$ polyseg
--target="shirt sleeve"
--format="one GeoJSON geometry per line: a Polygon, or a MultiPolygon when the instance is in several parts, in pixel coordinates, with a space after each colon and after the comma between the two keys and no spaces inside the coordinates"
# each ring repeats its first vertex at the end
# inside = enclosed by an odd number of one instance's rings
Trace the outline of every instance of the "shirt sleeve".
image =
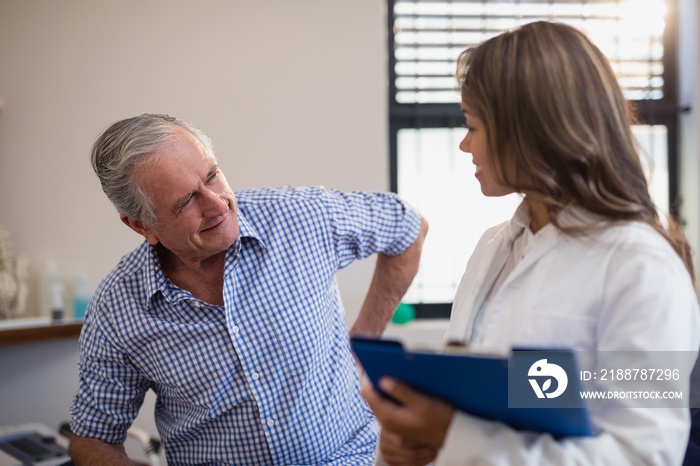
{"type": "Polygon", "coordinates": [[[404,201],[392,193],[368,192],[342,192],[334,190],[326,190],[324,200],[329,213],[334,246],[339,260],[339,269],[348,266],[353,260],[366,258],[373,254],[378,253],[393,256],[403,253],[416,239],[420,230],[421,216],[404,201]]]}
{"type": "MultiPolygon", "coordinates": [[[[436,462],[436,466],[455,465],[476,465],[507,466],[518,465],[559,466],[598,464],[614,464],[619,466],[652,465],[676,465],[682,463],[689,432],[689,412],[686,399],[685,406],[659,407],[646,407],[622,401],[614,408],[592,410],[592,419],[599,432],[596,436],[588,438],[569,438],[557,440],[546,434],[528,433],[517,431],[504,424],[481,419],[464,413],[455,414],[444,445],[436,462]]],[[[642,359],[662,351],[694,352],[698,345],[699,314],[697,299],[688,275],[678,259],[667,254],[642,253],[638,250],[623,250],[615,253],[606,271],[605,288],[598,324],[598,348],[602,351],[635,351],[642,359]]]]}
{"type": "Polygon", "coordinates": [[[126,438],[126,432],[137,415],[149,387],[148,382],[130,362],[126,354],[121,350],[113,337],[113,325],[104,309],[94,309],[98,312],[89,313],[82,330],[80,340],[79,387],[71,408],[71,428],[74,433],[82,437],[92,438],[110,443],[123,443],[126,438]]]}

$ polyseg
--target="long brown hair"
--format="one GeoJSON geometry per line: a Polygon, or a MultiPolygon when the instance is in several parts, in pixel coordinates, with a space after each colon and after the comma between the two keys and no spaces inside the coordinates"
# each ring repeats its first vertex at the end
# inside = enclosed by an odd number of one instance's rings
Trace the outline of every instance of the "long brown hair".
{"type": "Polygon", "coordinates": [[[544,202],[554,226],[566,231],[558,222],[558,215],[569,202],[573,201],[591,212],[613,220],[633,220],[646,222],[668,240],[684,262],[692,278],[693,270],[689,246],[680,228],[670,218],[668,229],[663,226],[650,195],[647,182],[639,156],[638,145],[631,131],[632,115],[607,58],[584,34],[570,26],[553,22],[534,22],[492,38],[476,47],[465,50],[459,57],[457,72],[463,101],[485,124],[494,172],[501,182],[519,191],[533,192],[544,202]],[[505,173],[504,166],[515,166],[515,170],[505,173]]]}

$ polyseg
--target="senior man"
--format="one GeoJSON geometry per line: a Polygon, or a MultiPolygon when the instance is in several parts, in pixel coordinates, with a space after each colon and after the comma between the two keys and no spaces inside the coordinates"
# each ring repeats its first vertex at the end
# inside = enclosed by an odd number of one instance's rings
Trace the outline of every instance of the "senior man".
{"type": "Polygon", "coordinates": [[[378,336],[417,271],[422,243],[428,228],[426,222],[400,199],[390,193],[342,192],[318,187],[241,190],[234,195],[218,165],[208,137],[189,124],[167,115],[145,114],[114,123],[94,142],[92,165],[123,223],[145,238],[141,246],[123,257],[114,270],[102,281],[90,303],[80,341],[79,388],[72,407],[71,456],[77,464],[130,464],[123,447],[127,430],[138,413],[147,390],[153,390],[157,397],[155,419],[169,464],[298,464],[373,465],[378,428],[374,417],[360,395],[358,375],[350,348],[343,308],[334,273],[356,260],[378,253],[376,267],[368,293],[351,332],[378,336]]]}

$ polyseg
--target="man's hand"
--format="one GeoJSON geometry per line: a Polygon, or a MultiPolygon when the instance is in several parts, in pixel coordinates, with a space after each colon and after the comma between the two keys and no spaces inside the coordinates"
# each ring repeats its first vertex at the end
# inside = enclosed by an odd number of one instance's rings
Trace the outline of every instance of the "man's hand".
{"type": "Polygon", "coordinates": [[[394,256],[389,256],[382,254],[378,254],[374,274],[366,297],[359,314],[350,332],[351,334],[372,337],[381,335],[404,294],[410,285],[418,270],[423,242],[428,230],[428,222],[421,217],[421,225],[419,233],[414,243],[401,254],[394,256]]]}

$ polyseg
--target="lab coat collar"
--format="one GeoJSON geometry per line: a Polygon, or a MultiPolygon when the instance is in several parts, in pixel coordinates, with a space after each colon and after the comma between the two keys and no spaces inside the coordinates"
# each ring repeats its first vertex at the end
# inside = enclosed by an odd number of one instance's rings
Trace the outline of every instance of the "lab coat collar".
{"type": "MultiPolygon", "coordinates": [[[[558,218],[559,224],[562,228],[569,229],[587,229],[605,225],[610,222],[606,218],[588,211],[573,201],[565,207],[559,214],[558,218]]],[[[529,228],[531,218],[529,204],[523,200],[517,208],[513,216],[508,224],[508,233],[511,240],[520,235],[525,228],[529,228]]]]}
{"type": "MultiPolygon", "coordinates": [[[[478,270],[468,268],[466,273],[455,297],[455,305],[470,309],[470,312],[453,313],[453,319],[446,335],[446,341],[465,342],[467,337],[472,331],[474,317],[507,260],[513,242],[520,234],[531,234],[529,228],[531,218],[529,205],[523,201],[518,207],[510,221],[503,224],[481,248],[474,252],[480,256],[478,261],[480,265],[478,270]],[[468,289],[462,290],[463,285],[468,289]]],[[[555,247],[565,233],[550,223],[538,231],[529,242],[530,246],[526,248],[524,256],[501,285],[501,290],[512,284],[517,287],[517,281],[525,274],[545,255],[555,247]]],[[[607,222],[604,218],[590,212],[576,204],[572,203],[563,209],[558,218],[561,227],[567,229],[585,229],[598,226],[602,226],[607,222]]]]}
{"type": "MultiPolygon", "coordinates": [[[[507,261],[514,241],[522,234],[531,234],[529,228],[531,218],[529,206],[524,200],[516,210],[512,218],[493,234],[492,238],[485,243],[482,250],[476,251],[481,257],[479,261],[484,267],[479,270],[468,270],[463,279],[469,280],[471,292],[467,294],[458,290],[458,295],[454,298],[460,300],[459,307],[467,306],[472,312],[454,314],[461,322],[452,322],[446,336],[448,341],[465,342],[467,338],[472,332],[475,316],[485,299],[490,289],[507,261]]],[[[528,248],[524,256],[501,285],[503,289],[516,280],[529,269],[545,254],[555,246],[559,237],[559,230],[549,223],[537,233],[531,243],[532,247],[528,248]]],[[[569,213],[566,217],[568,223],[569,213]]],[[[578,219],[578,214],[573,216],[578,219]]]]}

